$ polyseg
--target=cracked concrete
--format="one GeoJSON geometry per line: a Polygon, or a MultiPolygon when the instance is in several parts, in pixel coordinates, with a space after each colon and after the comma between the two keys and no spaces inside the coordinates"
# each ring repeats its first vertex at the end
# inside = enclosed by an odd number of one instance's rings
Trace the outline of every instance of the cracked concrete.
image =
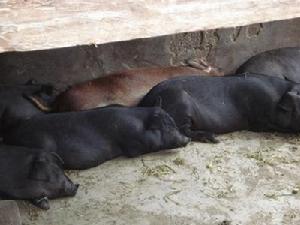
{"type": "Polygon", "coordinates": [[[81,184],[76,197],[51,201],[51,209],[47,211],[42,211],[22,201],[18,202],[24,225],[42,224],[47,225],[68,225],[133,224],[165,225],[172,224],[233,225],[238,224],[246,225],[263,224],[273,225],[284,224],[300,224],[300,170],[299,166],[300,160],[300,137],[296,135],[244,132],[238,132],[230,134],[219,136],[221,143],[215,144],[190,143],[187,147],[175,150],[170,150],[148,155],[133,159],[120,158],[105,163],[96,168],[84,171],[70,171],[69,175],[76,182],[81,184]]]}

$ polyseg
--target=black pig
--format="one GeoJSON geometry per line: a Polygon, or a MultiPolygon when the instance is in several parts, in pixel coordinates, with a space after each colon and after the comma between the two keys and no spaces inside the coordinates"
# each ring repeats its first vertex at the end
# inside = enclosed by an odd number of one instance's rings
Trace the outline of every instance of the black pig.
{"type": "Polygon", "coordinates": [[[252,57],[242,65],[240,67],[236,72],[237,74],[247,72],[262,74],[279,77],[285,79],[299,83],[300,81],[300,47],[288,47],[286,48],[282,48],[264,52],[252,57]]]}
{"type": "Polygon", "coordinates": [[[22,147],[1,145],[0,146],[0,198],[5,199],[15,199],[30,200],[35,205],[43,209],[49,209],[49,205],[48,198],[51,199],[60,197],[73,196],[76,194],[78,186],[73,183],[64,173],[62,166],[62,162],[59,156],[55,153],[41,152],[37,154],[38,149],[30,149],[22,147]]]}
{"type": "Polygon", "coordinates": [[[20,120],[27,119],[35,115],[42,113],[42,112],[23,96],[31,94],[38,94],[44,96],[45,98],[52,95],[52,87],[48,85],[41,85],[32,83],[30,80],[27,84],[23,85],[0,85],[0,137],[4,131],[9,127],[17,124],[20,120]]]}
{"type": "Polygon", "coordinates": [[[105,161],[121,155],[132,157],[145,153],[157,151],[163,149],[174,148],[186,145],[190,139],[180,134],[172,118],[164,111],[158,107],[146,108],[110,106],[86,111],[46,114],[38,115],[28,120],[24,121],[14,128],[6,132],[4,136],[4,142],[8,144],[13,144],[44,149],[46,151],[53,151],[60,155],[65,162],[64,167],[68,169],[84,169],[96,166],[105,161]]]}
{"type": "Polygon", "coordinates": [[[225,133],[240,130],[265,131],[294,132],[299,132],[300,128],[300,85],[292,82],[273,77],[254,74],[243,74],[239,75],[222,77],[192,77],[177,78],[162,82],[153,88],[142,100],[139,105],[142,106],[149,106],[156,105],[159,101],[162,108],[173,117],[181,132],[194,140],[216,142],[213,135],[209,136],[203,137],[203,132],[219,133],[225,133]]]}

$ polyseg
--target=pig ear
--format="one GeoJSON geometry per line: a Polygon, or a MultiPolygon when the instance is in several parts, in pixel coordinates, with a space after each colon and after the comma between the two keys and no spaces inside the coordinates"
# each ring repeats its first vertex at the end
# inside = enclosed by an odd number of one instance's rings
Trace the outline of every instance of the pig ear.
{"type": "Polygon", "coordinates": [[[46,173],[47,169],[47,162],[46,162],[41,159],[36,159],[32,164],[31,170],[30,170],[28,178],[34,180],[40,181],[44,181],[48,182],[50,180],[50,176],[46,173]]]}
{"type": "Polygon", "coordinates": [[[284,95],[278,104],[278,107],[283,110],[287,112],[300,112],[300,96],[298,92],[294,91],[289,91],[284,95]]]}
{"type": "Polygon", "coordinates": [[[158,96],[155,101],[155,102],[154,106],[159,107],[161,108],[162,104],[162,100],[161,96],[158,96]]]}

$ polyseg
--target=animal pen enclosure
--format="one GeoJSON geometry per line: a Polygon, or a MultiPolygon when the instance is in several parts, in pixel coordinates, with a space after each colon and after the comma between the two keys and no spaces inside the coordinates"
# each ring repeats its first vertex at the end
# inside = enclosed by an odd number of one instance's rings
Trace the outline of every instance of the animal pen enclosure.
{"type": "MultiPolygon", "coordinates": [[[[252,56],[264,51],[284,47],[300,47],[300,0],[240,0],[160,1],[72,1],[0,1],[0,83],[5,84],[22,84],[33,78],[42,83],[51,83],[61,90],[70,85],[124,69],[159,66],[180,65],[187,60],[204,60],[219,67],[227,74],[233,73],[242,63],[252,56]]],[[[70,177],[81,185],[78,194],[74,198],[54,200],[50,211],[41,211],[22,201],[18,201],[23,224],[195,224],[300,224],[299,208],[300,168],[299,137],[295,135],[243,132],[237,132],[232,134],[222,135],[218,145],[192,143],[182,149],[146,155],[135,159],[118,158],[86,171],[69,171],[70,177]]]]}

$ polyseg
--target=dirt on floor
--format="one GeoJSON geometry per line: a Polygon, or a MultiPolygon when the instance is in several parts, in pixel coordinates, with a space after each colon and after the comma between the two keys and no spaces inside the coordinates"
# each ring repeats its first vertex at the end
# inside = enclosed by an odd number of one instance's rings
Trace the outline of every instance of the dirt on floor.
{"type": "Polygon", "coordinates": [[[40,210],[22,201],[18,202],[20,208],[23,225],[108,225],[112,224],[121,225],[174,225],[196,224],[211,225],[259,225],[300,224],[300,136],[294,135],[245,132],[238,132],[230,134],[219,136],[220,144],[191,143],[184,148],[145,155],[134,159],[120,158],[105,163],[96,168],[84,171],[71,171],[67,172],[74,181],[81,184],[77,195],[73,198],[68,198],[51,201],[51,209],[47,211],[40,210]]]}

